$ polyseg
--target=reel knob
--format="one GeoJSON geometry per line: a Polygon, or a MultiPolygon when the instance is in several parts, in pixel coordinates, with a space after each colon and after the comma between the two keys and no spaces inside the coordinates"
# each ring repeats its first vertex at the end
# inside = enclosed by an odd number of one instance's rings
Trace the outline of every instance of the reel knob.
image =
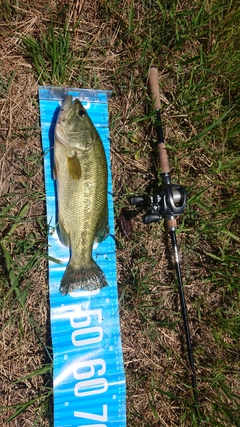
{"type": "Polygon", "coordinates": [[[148,213],[143,216],[143,223],[145,224],[149,224],[153,222],[157,222],[161,219],[163,218],[157,214],[149,213],[148,213]]]}
{"type": "Polygon", "coordinates": [[[130,205],[140,206],[144,201],[144,198],[141,196],[133,196],[129,198],[129,201],[130,205]]]}

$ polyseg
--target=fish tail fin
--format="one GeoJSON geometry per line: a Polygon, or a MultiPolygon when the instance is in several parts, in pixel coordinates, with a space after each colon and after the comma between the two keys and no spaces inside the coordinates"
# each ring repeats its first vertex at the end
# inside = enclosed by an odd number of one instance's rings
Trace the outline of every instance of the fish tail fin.
{"type": "Polygon", "coordinates": [[[99,289],[108,285],[104,274],[100,267],[92,260],[91,264],[87,266],[83,266],[79,268],[76,268],[72,266],[71,262],[68,264],[60,285],[60,292],[65,295],[75,290],[93,291],[99,289]]]}

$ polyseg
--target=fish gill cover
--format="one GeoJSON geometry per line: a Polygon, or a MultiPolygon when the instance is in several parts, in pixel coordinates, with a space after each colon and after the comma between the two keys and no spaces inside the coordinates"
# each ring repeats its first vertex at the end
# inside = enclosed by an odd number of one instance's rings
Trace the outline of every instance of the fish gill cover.
{"type": "Polygon", "coordinates": [[[106,427],[111,426],[122,427],[126,426],[126,394],[118,309],[118,301],[116,267],[116,251],[114,237],[114,223],[112,189],[110,162],[110,144],[108,122],[108,99],[110,95],[109,91],[84,90],[76,89],[64,89],[52,87],[39,87],[39,96],[41,123],[42,143],[44,154],[44,163],[47,209],[47,216],[49,231],[48,241],[49,245],[49,285],[51,330],[53,350],[54,418],[54,427],[106,427]],[[53,175],[53,158],[54,130],[57,117],[62,101],[68,95],[72,95],[73,99],[78,98],[84,106],[98,131],[104,145],[108,166],[108,203],[110,232],[106,240],[93,246],[93,258],[103,271],[107,279],[108,286],[100,290],[73,292],[64,296],[59,291],[60,282],[69,259],[69,249],[62,245],[59,239],[56,227],[56,190],[53,175]]]}

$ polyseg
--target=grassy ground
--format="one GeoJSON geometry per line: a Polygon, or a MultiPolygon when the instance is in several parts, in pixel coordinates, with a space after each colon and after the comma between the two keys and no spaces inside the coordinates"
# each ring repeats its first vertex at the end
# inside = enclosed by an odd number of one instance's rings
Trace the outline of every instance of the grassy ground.
{"type": "MultiPolygon", "coordinates": [[[[172,181],[186,186],[189,198],[186,212],[178,221],[178,240],[197,371],[202,426],[240,426],[239,341],[240,322],[239,311],[240,246],[239,241],[239,150],[240,76],[239,27],[240,9],[239,2],[214,0],[210,1],[108,0],[48,1],[0,0],[0,148],[1,152],[0,185],[0,250],[1,358],[0,366],[1,402],[1,426],[51,426],[51,351],[49,342],[46,225],[43,173],[37,92],[39,84],[108,89],[114,91],[110,103],[110,120],[112,144],[112,166],[116,219],[122,207],[132,210],[128,203],[128,196],[152,190],[157,180],[157,163],[151,147],[154,138],[147,86],[147,75],[150,64],[158,66],[161,91],[163,125],[172,171],[172,181]]],[[[122,337],[128,392],[128,427],[196,426],[184,334],[174,273],[171,261],[171,248],[162,223],[146,226],[142,224],[140,212],[131,219],[134,232],[132,241],[126,241],[117,228],[117,260],[122,337]]]]}

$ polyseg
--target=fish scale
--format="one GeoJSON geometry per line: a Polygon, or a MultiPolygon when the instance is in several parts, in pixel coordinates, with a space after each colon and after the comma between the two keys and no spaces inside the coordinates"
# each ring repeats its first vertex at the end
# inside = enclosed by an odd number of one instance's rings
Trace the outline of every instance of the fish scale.
{"type": "MultiPolygon", "coordinates": [[[[88,170],[84,167],[84,163],[82,163],[83,174],[84,178],[82,178],[78,184],[77,188],[74,189],[73,183],[76,187],[76,182],[69,176],[65,182],[65,187],[67,188],[62,188],[59,197],[62,198],[62,206],[63,212],[62,214],[63,218],[69,217],[68,219],[71,223],[71,218],[75,216],[76,227],[69,231],[72,235],[73,240],[75,241],[79,235],[79,240],[83,245],[83,249],[81,253],[81,260],[85,262],[86,255],[91,256],[92,250],[86,251],[86,245],[85,240],[89,231],[89,222],[91,222],[91,217],[89,217],[90,212],[95,216],[94,209],[94,194],[88,194],[84,197],[82,193],[88,182],[89,178],[88,170]],[[81,199],[83,199],[83,204],[81,204],[81,199]]],[[[63,169],[66,169],[66,165],[63,164],[63,169]]],[[[59,181],[61,178],[59,176],[59,181]]]]}

